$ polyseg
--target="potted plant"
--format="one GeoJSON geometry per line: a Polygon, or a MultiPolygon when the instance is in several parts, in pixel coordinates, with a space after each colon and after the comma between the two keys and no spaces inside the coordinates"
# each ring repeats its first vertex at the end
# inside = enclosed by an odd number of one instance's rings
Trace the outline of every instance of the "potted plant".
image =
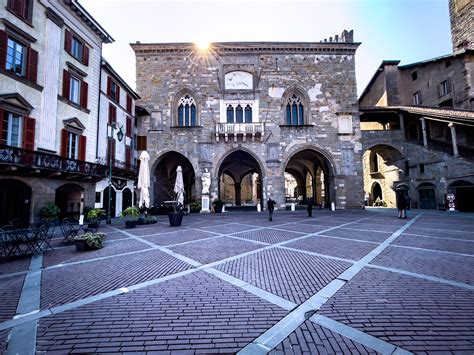
{"type": "Polygon", "coordinates": [[[137,223],[139,225],[153,224],[157,223],[157,221],[156,217],[152,216],[144,216],[146,217],[142,217],[138,218],[137,223]]]}
{"type": "Polygon", "coordinates": [[[173,207],[173,211],[172,212],[168,212],[168,215],[171,228],[172,227],[180,226],[181,225],[184,214],[183,210],[183,206],[176,201],[172,201],[174,202],[172,206],[173,207]]]}
{"type": "Polygon", "coordinates": [[[201,201],[197,200],[190,203],[190,212],[193,213],[198,213],[200,212],[202,208],[201,201]]]}
{"type": "Polygon", "coordinates": [[[217,199],[213,201],[213,204],[215,213],[221,213],[224,204],[222,200],[218,199],[217,199]]]}
{"type": "Polygon", "coordinates": [[[88,221],[88,228],[97,230],[99,228],[100,224],[101,217],[105,215],[105,211],[99,208],[92,208],[85,213],[86,220],[88,221]]]}
{"type": "Polygon", "coordinates": [[[74,237],[77,252],[78,251],[95,250],[99,249],[103,247],[103,241],[107,234],[98,232],[94,233],[88,232],[82,235],[74,237]]]}
{"type": "Polygon", "coordinates": [[[40,209],[39,214],[41,220],[50,222],[54,222],[58,220],[59,219],[60,209],[59,207],[52,203],[49,203],[48,205],[40,209]]]}
{"type": "Polygon", "coordinates": [[[128,228],[135,228],[137,221],[136,219],[132,220],[132,218],[137,217],[140,215],[140,211],[137,207],[133,206],[129,206],[131,207],[128,207],[120,213],[120,217],[125,218],[126,222],[125,227],[128,228]]]}

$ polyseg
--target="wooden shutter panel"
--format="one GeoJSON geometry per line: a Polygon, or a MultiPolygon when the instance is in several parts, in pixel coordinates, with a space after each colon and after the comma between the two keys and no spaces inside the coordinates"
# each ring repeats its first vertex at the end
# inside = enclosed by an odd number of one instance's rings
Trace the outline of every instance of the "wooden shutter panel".
{"type": "Polygon", "coordinates": [[[128,94],[127,97],[127,106],[126,108],[129,113],[132,113],[132,99],[128,94]]]}
{"type": "Polygon", "coordinates": [[[33,0],[25,0],[25,8],[24,12],[25,18],[26,20],[31,21],[32,20],[32,16],[33,0]]]}
{"type": "Polygon", "coordinates": [[[64,69],[63,72],[63,92],[62,96],[67,99],[69,99],[70,85],[70,75],[68,71],[64,69]]]}
{"type": "Polygon", "coordinates": [[[35,83],[37,82],[37,78],[38,60],[38,52],[31,48],[29,48],[28,53],[28,64],[27,66],[28,70],[27,75],[27,79],[35,83]]]}
{"type": "Polygon", "coordinates": [[[146,150],[147,148],[147,136],[137,136],[137,150],[146,150]]]}
{"type": "Polygon", "coordinates": [[[131,117],[127,116],[126,119],[126,136],[131,137],[132,137],[132,121],[131,117]]]}
{"type": "Polygon", "coordinates": [[[109,103],[109,123],[116,122],[116,106],[111,103],[109,103]]]}
{"type": "Polygon", "coordinates": [[[7,34],[3,31],[0,30],[0,64],[1,68],[0,69],[4,70],[5,68],[6,62],[6,58],[7,48],[8,38],[7,34]]]}
{"type": "Polygon", "coordinates": [[[88,46],[84,45],[83,48],[83,54],[82,63],[87,66],[89,65],[89,50],[88,46]]]}
{"type": "Polygon", "coordinates": [[[115,98],[116,102],[120,104],[120,86],[117,85],[116,88],[117,88],[116,91],[116,96],[115,98]]]}
{"type": "Polygon", "coordinates": [[[107,79],[107,94],[110,98],[111,94],[111,91],[112,81],[110,76],[108,76],[107,79]]]}
{"type": "Polygon", "coordinates": [[[61,134],[61,146],[60,153],[61,151],[61,156],[66,157],[67,157],[67,148],[68,132],[66,129],[62,129],[61,134]]]}
{"type": "Polygon", "coordinates": [[[65,33],[65,47],[66,52],[71,53],[72,43],[72,33],[68,30],[66,28],[65,33]]]}
{"type": "Polygon", "coordinates": [[[83,81],[81,81],[81,89],[80,104],[83,108],[87,109],[88,103],[88,86],[87,82],[83,81]]]}
{"type": "Polygon", "coordinates": [[[35,134],[35,125],[36,123],[34,118],[28,117],[24,117],[24,122],[23,133],[24,137],[23,142],[23,148],[29,150],[34,150],[35,134]]]}
{"type": "Polygon", "coordinates": [[[79,135],[79,152],[78,159],[82,161],[85,161],[86,153],[86,136],[81,135],[80,137],[79,135]]]}

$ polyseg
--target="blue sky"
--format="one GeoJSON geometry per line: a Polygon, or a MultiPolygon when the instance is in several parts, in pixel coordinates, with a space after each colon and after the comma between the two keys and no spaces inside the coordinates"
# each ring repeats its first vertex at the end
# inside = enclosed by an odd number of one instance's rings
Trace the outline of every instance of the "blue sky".
{"type": "Polygon", "coordinates": [[[451,53],[451,38],[449,21],[448,0],[304,0],[300,1],[282,0],[209,0],[205,1],[195,0],[79,0],[91,14],[117,41],[113,44],[104,45],[103,55],[131,86],[135,88],[135,57],[128,43],[139,41],[143,43],[149,42],[246,41],[312,41],[316,42],[347,30],[354,29],[355,40],[362,43],[356,54],[356,71],[359,95],[383,59],[397,59],[406,64],[451,53]]]}

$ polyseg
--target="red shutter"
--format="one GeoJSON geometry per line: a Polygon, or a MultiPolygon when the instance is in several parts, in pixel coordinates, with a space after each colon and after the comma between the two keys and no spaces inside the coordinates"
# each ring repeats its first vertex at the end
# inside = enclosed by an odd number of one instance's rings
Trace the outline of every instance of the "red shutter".
{"type": "Polygon", "coordinates": [[[137,150],[147,150],[147,136],[137,136],[137,150]]]}
{"type": "Polygon", "coordinates": [[[116,96],[115,101],[120,104],[120,86],[117,85],[116,88],[117,88],[116,91],[116,96]]]}
{"type": "Polygon", "coordinates": [[[131,117],[127,116],[126,119],[126,136],[131,137],[132,137],[132,121],[131,117]]]}
{"type": "Polygon", "coordinates": [[[111,103],[109,103],[109,123],[116,122],[116,106],[111,103]]]}
{"type": "Polygon", "coordinates": [[[63,91],[62,96],[67,99],[69,99],[70,85],[70,75],[68,71],[64,69],[63,72],[63,91]]]}
{"type": "Polygon", "coordinates": [[[81,135],[80,137],[79,135],[79,152],[78,159],[82,161],[85,161],[86,153],[86,136],[81,135]]]}
{"type": "Polygon", "coordinates": [[[38,52],[31,48],[29,48],[28,55],[28,68],[27,79],[35,83],[37,82],[38,59],[38,52]]]}
{"type": "Polygon", "coordinates": [[[129,113],[132,113],[132,99],[128,94],[127,97],[127,106],[126,108],[129,113]]]}
{"type": "Polygon", "coordinates": [[[25,3],[25,7],[24,12],[25,18],[27,21],[31,21],[32,19],[32,14],[33,0],[26,0],[25,3]]]}
{"type": "Polygon", "coordinates": [[[65,47],[66,52],[71,53],[72,43],[72,33],[68,30],[66,28],[65,33],[65,47]]]}
{"type": "Polygon", "coordinates": [[[60,153],[61,151],[61,156],[66,157],[67,157],[67,148],[68,132],[66,129],[62,129],[61,134],[61,146],[60,153]]]}
{"type": "Polygon", "coordinates": [[[87,82],[81,81],[81,89],[80,104],[83,108],[87,109],[88,103],[88,86],[87,82]]]}
{"type": "Polygon", "coordinates": [[[3,31],[0,30],[0,69],[4,70],[5,68],[6,62],[6,58],[7,48],[8,38],[7,34],[3,31]]]}
{"type": "Polygon", "coordinates": [[[111,91],[112,81],[111,77],[108,76],[107,79],[107,94],[110,98],[111,94],[111,91]]]}
{"type": "Polygon", "coordinates": [[[89,65],[89,49],[85,44],[83,47],[83,54],[82,63],[87,66],[89,65]]]}
{"type": "Polygon", "coordinates": [[[35,125],[36,123],[34,118],[28,117],[24,117],[24,122],[23,133],[24,137],[23,142],[23,148],[29,150],[34,150],[35,134],[35,125]]]}

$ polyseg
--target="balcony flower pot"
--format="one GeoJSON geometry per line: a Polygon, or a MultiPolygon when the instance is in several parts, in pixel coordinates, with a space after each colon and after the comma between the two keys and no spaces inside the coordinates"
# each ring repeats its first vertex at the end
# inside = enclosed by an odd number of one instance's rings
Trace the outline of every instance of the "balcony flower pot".
{"type": "Polygon", "coordinates": [[[172,227],[182,226],[181,225],[184,214],[183,210],[178,212],[169,212],[168,215],[171,228],[172,227]]]}

